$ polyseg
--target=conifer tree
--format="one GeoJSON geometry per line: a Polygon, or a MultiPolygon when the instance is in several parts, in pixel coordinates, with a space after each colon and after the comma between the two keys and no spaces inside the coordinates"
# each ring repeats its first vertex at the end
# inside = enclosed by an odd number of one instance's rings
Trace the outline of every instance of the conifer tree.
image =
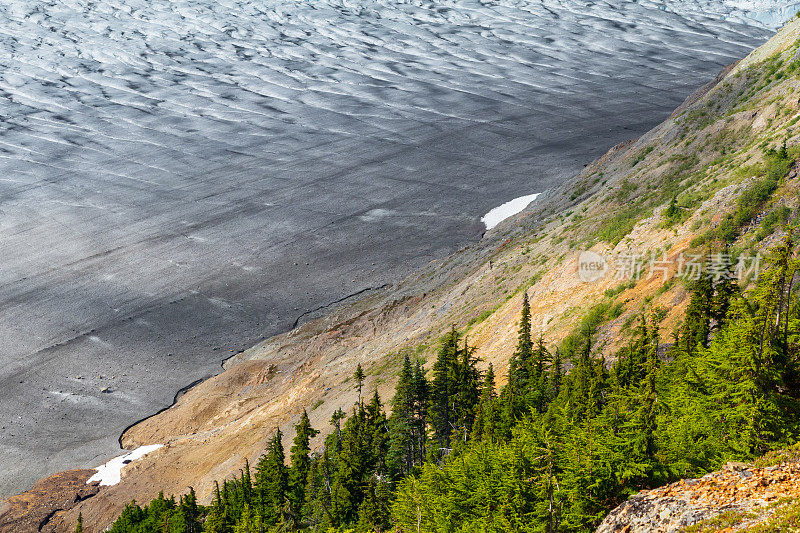
{"type": "Polygon", "coordinates": [[[463,348],[460,352],[460,356],[456,366],[457,379],[456,388],[456,394],[453,402],[454,420],[454,430],[461,434],[461,442],[467,442],[475,417],[475,410],[480,398],[480,390],[481,374],[477,367],[477,360],[474,355],[476,349],[467,345],[466,340],[463,348]]]}
{"type": "Polygon", "coordinates": [[[227,508],[223,503],[220,491],[219,483],[215,481],[215,486],[214,495],[210,511],[204,525],[204,531],[207,533],[226,533],[230,531],[226,513],[227,508]]]}
{"type": "MultiPolygon", "coordinates": [[[[719,331],[724,326],[731,301],[738,293],[739,287],[730,264],[726,264],[724,270],[719,274],[719,278],[714,284],[714,294],[711,309],[711,317],[713,321],[713,331],[719,331]]],[[[729,260],[729,252],[726,246],[724,253],[720,255],[720,258],[729,260]]]]}
{"type": "MultiPolygon", "coordinates": [[[[325,530],[333,525],[334,521],[331,512],[331,494],[333,465],[327,447],[326,447],[320,456],[315,456],[310,469],[306,487],[306,523],[314,530],[325,530]]],[[[330,439],[330,434],[326,441],[330,439]]]]}
{"type": "Polygon", "coordinates": [[[420,361],[417,361],[414,368],[412,379],[413,402],[412,433],[414,437],[414,465],[418,465],[423,463],[427,455],[427,450],[426,446],[427,438],[427,431],[429,420],[430,384],[420,361]]]}
{"type": "Polygon", "coordinates": [[[282,442],[282,432],[277,428],[275,435],[271,438],[266,452],[259,460],[256,470],[256,482],[260,501],[263,502],[263,507],[258,514],[264,517],[265,524],[274,525],[284,519],[284,503],[287,493],[288,484],[284,450],[282,442]]]}
{"type": "Polygon", "coordinates": [[[359,363],[354,373],[353,378],[357,381],[358,387],[358,403],[361,403],[362,391],[363,383],[365,379],[365,374],[360,363],[359,363]]]}
{"type": "Polygon", "coordinates": [[[531,326],[530,305],[526,291],[523,296],[521,316],[519,326],[517,347],[510,361],[507,390],[511,401],[514,405],[515,415],[519,415],[524,408],[524,403],[528,394],[531,383],[533,348],[531,333],[531,326]]]}
{"type": "Polygon", "coordinates": [[[457,382],[458,378],[457,369],[460,350],[460,335],[454,327],[444,338],[437,354],[437,358],[433,366],[433,377],[431,385],[431,396],[430,416],[433,435],[437,448],[434,454],[438,457],[447,454],[450,448],[451,435],[456,421],[453,406],[453,402],[456,397],[457,382]]]}
{"type": "Polygon", "coordinates": [[[335,527],[356,521],[358,508],[364,497],[364,486],[365,476],[369,475],[371,465],[374,459],[371,447],[372,442],[368,424],[368,417],[365,405],[361,404],[355,408],[353,413],[345,422],[342,434],[342,448],[336,459],[336,465],[331,492],[331,513],[333,517],[335,527]]]}
{"type": "Polygon", "coordinates": [[[79,514],[75,531],[75,533],[83,533],[83,520],[82,513],[79,513],[79,514]]]}
{"type": "Polygon", "coordinates": [[[305,408],[298,424],[294,427],[296,432],[290,452],[290,458],[291,464],[288,475],[289,491],[288,495],[294,517],[298,521],[303,520],[303,506],[305,502],[305,490],[311,466],[310,456],[310,440],[320,432],[312,428],[306,409],[305,408]]]}
{"type": "Polygon", "coordinates": [[[179,521],[181,529],[186,533],[198,533],[202,531],[202,525],[200,520],[201,512],[197,502],[196,494],[193,487],[190,487],[189,493],[181,497],[178,509],[179,521]]]}
{"type": "Polygon", "coordinates": [[[475,420],[472,431],[472,440],[494,441],[495,433],[499,415],[497,403],[497,395],[495,389],[495,376],[493,366],[491,362],[485,374],[482,387],[480,400],[476,408],[476,413],[475,420]]]}
{"type": "Polygon", "coordinates": [[[259,522],[258,517],[253,514],[248,503],[245,503],[240,517],[234,530],[234,533],[260,533],[261,529],[259,522]]]}
{"type": "Polygon", "coordinates": [[[415,463],[413,423],[414,411],[413,369],[408,355],[406,353],[392,402],[392,412],[389,422],[389,450],[387,458],[388,468],[393,478],[397,479],[408,474],[415,463]]]}
{"type": "Polygon", "coordinates": [[[335,430],[334,434],[332,435],[333,439],[331,443],[326,439],[326,449],[330,449],[336,453],[341,449],[342,435],[341,422],[346,416],[342,409],[338,408],[332,415],[331,422],[335,430]],[[329,445],[334,444],[333,446],[329,445]]]}
{"type": "Polygon", "coordinates": [[[692,284],[690,301],[686,314],[682,337],[682,345],[686,353],[690,355],[694,353],[698,347],[704,348],[708,346],[713,306],[713,287],[711,277],[704,273],[692,284]]]}
{"type": "Polygon", "coordinates": [[[550,400],[557,398],[560,393],[563,375],[563,364],[560,350],[557,348],[553,357],[553,361],[548,376],[548,389],[550,400]]]}
{"type": "Polygon", "coordinates": [[[391,515],[389,507],[389,490],[386,484],[372,478],[367,482],[366,496],[359,508],[359,514],[358,524],[365,531],[373,531],[379,533],[390,530],[391,526],[391,515]]]}
{"type": "Polygon", "coordinates": [[[370,452],[369,473],[383,477],[386,473],[386,459],[388,452],[389,444],[388,421],[386,416],[383,410],[381,401],[377,389],[375,389],[371,400],[366,409],[366,425],[365,429],[367,442],[370,452]]]}

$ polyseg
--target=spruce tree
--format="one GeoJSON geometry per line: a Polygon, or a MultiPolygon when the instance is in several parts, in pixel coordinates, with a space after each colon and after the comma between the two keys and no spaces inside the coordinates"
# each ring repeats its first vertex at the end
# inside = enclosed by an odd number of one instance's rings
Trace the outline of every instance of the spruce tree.
{"type": "Polygon", "coordinates": [[[372,444],[372,435],[369,426],[367,408],[361,403],[355,408],[353,413],[345,422],[342,432],[342,448],[336,459],[336,463],[331,492],[331,513],[336,527],[350,523],[357,519],[357,512],[360,504],[364,498],[365,481],[371,473],[371,467],[374,463],[372,444]]]}
{"type": "Polygon", "coordinates": [[[391,515],[389,507],[390,493],[387,484],[372,478],[367,482],[366,496],[359,508],[358,517],[359,515],[358,524],[363,531],[373,531],[379,533],[390,530],[391,526],[391,515]]]}
{"type": "Polygon", "coordinates": [[[310,456],[310,441],[320,432],[312,428],[306,409],[304,410],[299,422],[295,427],[296,432],[290,452],[290,459],[291,463],[288,476],[289,490],[288,495],[292,513],[297,521],[303,521],[303,506],[305,502],[305,490],[311,465],[310,456]]]}
{"type": "Polygon", "coordinates": [[[234,533],[260,533],[262,529],[258,516],[253,513],[248,503],[245,503],[240,517],[234,529],[234,533]]]}
{"type": "Polygon", "coordinates": [[[437,358],[432,368],[433,376],[430,397],[430,419],[434,438],[437,448],[434,452],[436,457],[441,457],[449,452],[451,444],[451,436],[456,422],[453,403],[457,394],[457,370],[461,336],[454,327],[444,338],[437,354],[437,358]]]}
{"type": "Polygon", "coordinates": [[[458,432],[461,442],[467,442],[475,417],[475,409],[480,399],[481,374],[477,367],[477,360],[474,355],[476,348],[468,346],[466,340],[460,352],[456,368],[456,395],[453,402],[454,420],[454,433],[458,432]]]}
{"type": "Polygon", "coordinates": [[[527,398],[531,384],[531,378],[533,350],[533,344],[531,334],[531,324],[530,307],[527,292],[523,293],[521,316],[519,326],[517,347],[511,358],[509,372],[507,389],[515,410],[515,415],[519,415],[524,408],[524,403],[527,398]]]}
{"type": "Polygon", "coordinates": [[[682,337],[682,345],[686,353],[691,355],[699,348],[706,348],[708,345],[713,307],[713,287],[711,277],[704,273],[692,283],[690,302],[686,312],[682,337]]]}
{"type": "Polygon", "coordinates": [[[75,533],[83,533],[83,520],[82,513],[79,513],[76,526],[75,533]]]}
{"type": "Polygon", "coordinates": [[[497,395],[495,389],[495,376],[493,366],[491,362],[485,374],[482,387],[480,400],[476,408],[476,413],[475,420],[472,431],[472,440],[493,441],[495,437],[495,433],[499,415],[497,403],[497,395]]]}
{"type": "Polygon", "coordinates": [[[367,443],[371,454],[371,459],[369,463],[369,470],[372,474],[384,477],[387,472],[386,461],[389,445],[388,419],[383,411],[382,404],[377,389],[375,389],[370,402],[366,407],[366,427],[365,427],[367,443]]]}
{"type": "Polygon", "coordinates": [[[331,423],[334,427],[335,431],[331,436],[333,441],[329,443],[327,438],[326,440],[326,449],[332,450],[336,454],[341,448],[342,437],[341,420],[345,418],[346,416],[344,412],[340,407],[332,414],[331,423]]]}
{"type": "Polygon", "coordinates": [[[200,518],[201,516],[201,511],[197,503],[196,495],[193,487],[190,487],[189,493],[180,497],[180,503],[178,507],[178,511],[180,527],[185,533],[198,533],[203,530],[200,518]]]}
{"type": "Polygon", "coordinates": [[[226,507],[223,503],[219,485],[215,480],[215,486],[214,495],[210,510],[204,524],[204,529],[205,533],[228,533],[230,530],[227,518],[226,507]]]}
{"type": "Polygon", "coordinates": [[[362,391],[363,383],[365,379],[365,374],[360,363],[359,363],[354,373],[353,378],[357,381],[358,387],[358,403],[361,403],[362,391]]]}
{"type": "Polygon", "coordinates": [[[256,485],[260,500],[264,506],[259,514],[264,517],[265,521],[268,525],[276,524],[284,519],[284,504],[288,489],[287,470],[285,464],[285,456],[280,428],[270,440],[266,453],[259,460],[256,470],[256,485]]]}
{"type": "MultiPolygon", "coordinates": [[[[714,284],[714,292],[711,309],[711,317],[713,321],[713,331],[719,331],[724,326],[727,316],[731,301],[739,293],[739,286],[730,265],[726,265],[724,271],[720,273],[720,278],[714,284]]],[[[727,246],[721,257],[725,258],[729,258],[729,252],[727,246]]]]}
{"type": "Polygon", "coordinates": [[[398,479],[408,474],[414,464],[414,441],[413,424],[414,410],[413,369],[408,355],[406,354],[401,372],[399,376],[392,402],[392,413],[389,420],[389,449],[387,457],[388,469],[394,479],[398,479]]]}
{"type": "Polygon", "coordinates": [[[412,380],[413,411],[412,424],[412,433],[414,437],[414,465],[418,465],[423,463],[427,455],[427,431],[429,420],[430,384],[420,361],[417,361],[415,365],[412,380]]]}
{"type": "Polygon", "coordinates": [[[553,400],[558,397],[561,389],[562,380],[564,371],[562,358],[560,350],[556,348],[553,358],[553,361],[548,374],[548,385],[549,399],[553,400]]]}

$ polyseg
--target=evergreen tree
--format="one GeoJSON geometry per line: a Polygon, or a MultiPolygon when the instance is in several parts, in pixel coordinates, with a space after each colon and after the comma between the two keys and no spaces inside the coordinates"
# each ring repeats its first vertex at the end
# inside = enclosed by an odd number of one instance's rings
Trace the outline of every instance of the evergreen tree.
{"type": "Polygon", "coordinates": [[[414,415],[414,403],[413,376],[414,372],[408,355],[406,354],[392,401],[392,412],[389,422],[389,450],[387,458],[388,468],[393,478],[398,479],[408,474],[411,470],[415,462],[414,445],[415,441],[413,429],[414,415]]]}
{"type": "Polygon", "coordinates": [[[219,483],[215,481],[214,497],[212,501],[211,509],[205,522],[203,530],[207,533],[228,533],[230,530],[230,526],[227,513],[227,508],[223,503],[220,491],[219,483]]]}
{"type": "Polygon", "coordinates": [[[461,336],[454,327],[444,338],[437,353],[437,358],[432,368],[433,376],[430,397],[431,401],[430,410],[430,417],[434,440],[436,444],[435,456],[440,457],[448,453],[451,445],[451,437],[455,423],[455,416],[453,405],[456,394],[458,376],[457,370],[461,336]]]}
{"type": "Polygon", "coordinates": [[[190,487],[189,493],[181,497],[179,506],[177,520],[180,530],[186,533],[199,533],[203,530],[200,518],[202,513],[197,503],[196,495],[193,487],[190,487]]]}
{"type": "Polygon", "coordinates": [[[260,533],[262,529],[258,516],[253,514],[248,503],[245,503],[240,517],[234,529],[234,533],[260,533]]]}
{"type": "Polygon", "coordinates": [[[262,506],[258,515],[263,517],[266,524],[273,525],[284,519],[284,504],[288,489],[287,470],[285,464],[285,456],[280,428],[279,428],[269,442],[266,453],[260,459],[256,468],[256,483],[259,499],[262,506]]]}
{"type": "Polygon", "coordinates": [[[726,320],[731,301],[738,294],[739,286],[732,270],[729,252],[726,246],[724,253],[719,255],[720,259],[727,260],[727,262],[723,261],[724,269],[719,275],[719,279],[714,284],[714,294],[711,309],[711,317],[713,321],[713,330],[718,331],[722,329],[726,320]]]}
{"type": "Polygon", "coordinates": [[[364,482],[369,473],[370,466],[373,461],[370,434],[367,421],[367,411],[362,403],[355,408],[354,412],[345,422],[342,434],[342,448],[337,458],[331,493],[331,514],[334,520],[334,527],[338,527],[356,521],[358,508],[364,497],[364,482]]]}
{"type": "Polygon", "coordinates": [[[389,506],[390,500],[390,494],[388,486],[384,483],[371,478],[368,482],[366,490],[366,496],[359,508],[359,515],[358,523],[362,530],[369,531],[379,532],[389,531],[391,527],[391,514],[389,506]]]}
{"type": "Polygon", "coordinates": [[[507,389],[509,400],[513,405],[514,415],[518,416],[524,408],[531,384],[532,372],[533,344],[531,334],[531,323],[530,308],[527,291],[523,295],[521,317],[519,326],[517,347],[511,358],[509,369],[507,389]]]}
{"type": "Polygon", "coordinates": [[[411,423],[414,442],[414,458],[413,462],[415,466],[423,463],[427,455],[427,431],[429,420],[430,384],[420,361],[416,361],[412,378],[413,414],[411,423]]]}
{"type": "Polygon", "coordinates": [[[664,211],[664,215],[668,220],[677,217],[680,212],[680,209],[677,204],[677,196],[673,196],[666,210],[664,211]]]}
{"type": "Polygon", "coordinates": [[[495,437],[496,429],[499,418],[496,389],[495,391],[495,376],[493,366],[491,362],[485,374],[482,387],[480,400],[476,408],[476,413],[475,420],[472,431],[472,440],[494,441],[495,437]]]}
{"type": "Polygon", "coordinates": [[[75,533],[83,533],[83,520],[82,513],[79,513],[79,514],[75,531],[75,533]]]}
{"type": "Polygon", "coordinates": [[[557,398],[560,393],[563,375],[563,364],[560,351],[556,348],[548,378],[548,395],[551,400],[557,398]]]}
{"type": "Polygon", "coordinates": [[[693,354],[697,348],[704,348],[708,346],[713,306],[713,287],[711,277],[705,273],[692,283],[690,302],[686,312],[682,338],[683,348],[687,354],[693,354]]]}
{"type": "Polygon", "coordinates": [[[289,491],[288,496],[293,516],[298,521],[303,520],[303,506],[306,500],[305,491],[311,465],[310,456],[310,440],[320,432],[312,428],[306,409],[304,410],[299,422],[295,427],[296,432],[290,452],[291,465],[288,474],[289,491]]]}
{"type": "Polygon", "coordinates": [[[366,407],[366,436],[371,456],[368,469],[372,474],[384,477],[387,472],[386,462],[389,446],[388,420],[383,410],[382,404],[377,389],[374,389],[371,401],[366,407]]]}
{"type": "Polygon", "coordinates": [[[455,396],[453,403],[454,421],[454,433],[460,433],[462,442],[467,442],[475,417],[475,410],[480,398],[481,374],[477,367],[477,360],[474,355],[476,349],[467,345],[466,340],[460,354],[456,368],[457,378],[455,396]]]}
{"type": "Polygon", "coordinates": [[[357,381],[358,385],[358,403],[361,403],[362,389],[365,378],[365,373],[364,373],[360,363],[359,362],[353,376],[356,381],[357,381]]]}
{"type": "Polygon", "coordinates": [[[342,437],[341,420],[347,417],[340,407],[332,414],[331,423],[334,427],[335,431],[333,440],[330,443],[326,438],[326,449],[331,449],[334,453],[338,453],[341,448],[342,437]]]}
{"type": "Polygon", "coordinates": [[[555,398],[550,393],[548,389],[548,384],[549,380],[548,373],[549,367],[551,363],[551,355],[545,344],[542,333],[540,335],[532,356],[531,379],[530,388],[528,394],[528,401],[531,407],[540,412],[544,412],[546,405],[555,398]]]}

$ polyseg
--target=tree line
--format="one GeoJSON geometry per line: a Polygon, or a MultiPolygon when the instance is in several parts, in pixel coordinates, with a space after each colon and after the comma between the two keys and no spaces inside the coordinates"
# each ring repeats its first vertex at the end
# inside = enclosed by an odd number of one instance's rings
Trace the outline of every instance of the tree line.
{"type": "Polygon", "coordinates": [[[114,533],[257,533],[282,531],[531,532],[591,531],[611,509],[636,492],[685,477],[703,475],[730,460],[746,460],[797,441],[800,408],[800,318],[795,280],[798,265],[791,231],[787,230],[752,289],[742,293],[731,272],[691,282],[688,308],[670,343],[660,342],[663,309],[645,308],[623,327],[624,342],[608,363],[598,331],[613,310],[608,302],[593,307],[564,341],[551,350],[541,337],[532,339],[530,305],[524,293],[516,348],[509,363],[507,384],[497,391],[493,367],[480,371],[474,349],[455,328],[443,337],[429,373],[421,361],[405,356],[388,417],[376,391],[367,400],[361,397],[364,374],[359,364],[356,373],[360,399],[348,413],[337,409],[322,448],[313,452],[309,443],[316,433],[306,412],[300,417],[287,462],[279,429],[270,437],[267,450],[252,470],[248,463],[236,477],[217,484],[210,506],[198,506],[193,490],[178,499],[160,496],[142,508],[132,501],[109,530],[114,533]]]}

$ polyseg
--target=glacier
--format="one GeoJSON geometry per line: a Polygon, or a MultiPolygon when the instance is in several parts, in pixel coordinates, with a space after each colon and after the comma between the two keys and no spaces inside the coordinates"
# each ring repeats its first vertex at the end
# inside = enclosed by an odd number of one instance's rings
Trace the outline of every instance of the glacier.
{"type": "Polygon", "coordinates": [[[423,264],[481,237],[481,214],[522,194],[536,194],[555,187],[614,144],[637,136],[666,117],[691,91],[766,39],[800,4],[765,0],[391,0],[11,0],[0,5],[0,488],[0,497],[26,488],[39,477],[68,468],[89,467],[119,455],[118,435],[128,424],[171,403],[176,389],[220,371],[220,361],[270,335],[287,329],[309,310],[399,278],[423,264]]]}

